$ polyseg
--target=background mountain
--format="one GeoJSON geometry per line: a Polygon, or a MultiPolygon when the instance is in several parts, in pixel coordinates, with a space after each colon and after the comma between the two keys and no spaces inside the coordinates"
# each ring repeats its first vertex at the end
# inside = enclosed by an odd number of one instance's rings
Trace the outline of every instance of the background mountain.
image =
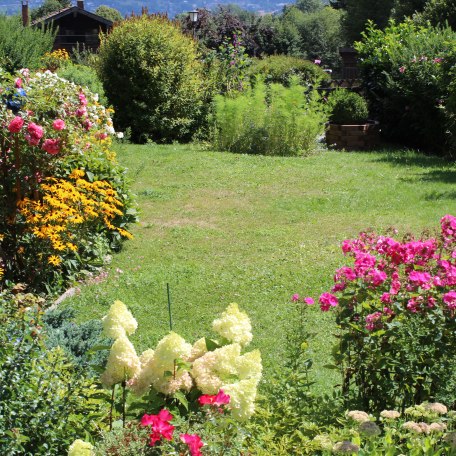
{"type": "MultiPolygon", "coordinates": [[[[136,14],[141,12],[142,7],[147,7],[149,12],[167,12],[170,17],[174,17],[177,14],[184,13],[197,8],[203,8],[212,9],[222,2],[214,0],[201,0],[199,1],[191,0],[91,0],[86,1],[85,8],[90,11],[94,11],[101,4],[109,6],[118,9],[123,15],[130,14],[133,10],[136,14]]],[[[287,3],[295,3],[292,1],[288,2],[284,2],[280,0],[232,0],[225,3],[235,4],[244,9],[261,13],[280,12],[287,3]]],[[[0,11],[10,14],[17,14],[20,10],[20,2],[9,0],[4,0],[0,5],[0,11]]],[[[32,0],[28,3],[30,8],[36,8],[42,4],[42,0],[32,0]]],[[[76,0],[72,2],[76,5],[76,0]]]]}

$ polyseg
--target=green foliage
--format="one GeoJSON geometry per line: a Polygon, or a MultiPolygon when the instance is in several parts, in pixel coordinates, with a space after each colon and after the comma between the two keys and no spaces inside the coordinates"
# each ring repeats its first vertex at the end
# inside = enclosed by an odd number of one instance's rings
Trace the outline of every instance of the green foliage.
{"type": "Polygon", "coordinates": [[[426,4],[423,11],[422,15],[421,15],[423,19],[428,21],[435,26],[439,25],[443,26],[447,25],[456,31],[456,3],[452,0],[429,0],[426,4]]]}
{"type": "Polygon", "coordinates": [[[330,76],[317,65],[309,61],[296,57],[284,55],[276,55],[253,60],[253,64],[249,70],[250,75],[254,78],[259,75],[263,77],[266,83],[278,83],[284,85],[289,85],[291,77],[297,77],[300,84],[304,86],[317,84],[321,82],[330,80],[330,76]]]}
{"type": "Polygon", "coordinates": [[[374,24],[381,29],[385,27],[388,23],[395,0],[345,0],[345,6],[346,14],[344,17],[343,24],[344,34],[348,43],[352,43],[355,41],[360,39],[361,33],[365,30],[367,22],[370,20],[374,24]]]}
{"type": "Polygon", "coordinates": [[[100,16],[113,22],[123,21],[123,18],[121,14],[117,9],[104,5],[99,5],[95,11],[93,12],[96,14],[100,16]]]}
{"type": "Polygon", "coordinates": [[[40,69],[42,55],[51,51],[54,42],[55,32],[49,29],[42,30],[29,27],[23,27],[20,17],[11,17],[0,15],[0,66],[10,72],[14,72],[21,68],[40,69]]]}
{"type": "Polygon", "coordinates": [[[14,296],[4,292],[0,297],[0,452],[11,456],[29,454],[44,456],[58,456],[66,453],[69,445],[77,438],[96,434],[103,411],[103,406],[96,397],[98,390],[91,380],[87,380],[68,360],[59,348],[48,350],[44,343],[40,306],[41,302],[31,295],[18,294],[14,296]]]}
{"type": "Polygon", "coordinates": [[[331,113],[329,119],[332,122],[340,124],[358,124],[365,123],[368,117],[368,108],[366,100],[360,95],[348,90],[340,89],[332,92],[328,102],[331,113]]]}
{"type": "Polygon", "coordinates": [[[86,87],[93,93],[98,94],[100,103],[104,105],[108,104],[104,93],[104,89],[102,84],[98,77],[96,70],[89,66],[80,64],[73,64],[69,63],[60,68],[57,72],[59,76],[82,87],[86,87]]]}
{"type": "Polygon", "coordinates": [[[202,64],[197,60],[196,44],[191,38],[184,36],[177,26],[165,18],[144,15],[120,22],[107,36],[103,36],[99,54],[99,74],[104,86],[107,98],[116,110],[115,121],[117,128],[123,130],[130,126],[133,140],[144,141],[151,139],[158,141],[188,140],[203,120],[204,112],[204,83],[202,79],[202,64]]]}
{"type": "Polygon", "coordinates": [[[31,10],[31,20],[34,21],[43,17],[49,14],[60,10],[67,7],[71,6],[71,0],[45,0],[39,7],[31,10]]]}
{"type": "Polygon", "coordinates": [[[298,84],[296,80],[292,80],[289,89],[277,83],[266,86],[260,78],[253,87],[234,99],[220,96],[216,97],[214,119],[215,129],[214,146],[220,150],[225,150],[240,153],[272,155],[302,155],[309,152],[315,145],[317,135],[321,133],[326,117],[322,107],[318,102],[318,95],[315,90],[304,94],[304,88],[298,84]]]}
{"type": "Polygon", "coordinates": [[[389,139],[406,144],[427,149],[436,153],[444,153],[451,149],[448,134],[451,112],[451,108],[446,106],[450,88],[443,64],[452,51],[456,35],[451,29],[420,26],[410,21],[399,24],[392,23],[383,31],[370,24],[361,42],[356,43],[356,48],[359,52],[361,72],[372,112],[382,124],[382,133],[389,139]]]}

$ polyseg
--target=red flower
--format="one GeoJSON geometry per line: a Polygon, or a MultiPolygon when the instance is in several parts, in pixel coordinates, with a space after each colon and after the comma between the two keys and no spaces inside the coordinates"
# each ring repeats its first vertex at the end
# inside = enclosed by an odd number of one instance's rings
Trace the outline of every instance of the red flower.
{"type": "Polygon", "coordinates": [[[204,445],[199,436],[195,434],[192,435],[188,434],[181,434],[180,437],[181,441],[188,445],[190,452],[191,456],[202,456],[202,454],[200,450],[200,448],[204,445]]]}
{"type": "Polygon", "coordinates": [[[169,422],[173,417],[171,413],[163,408],[157,415],[149,415],[145,414],[141,420],[141,425],[144,426],[152,425],[152,431],[150,435],[150,446],[154,446],[156,442],[160,440],[162,437],[167,440],[172,440],[173,436],[174,426],[169,423],[169,422]]]}
{"type": "Polygon", "coordinates": [[[323,293],[320,297],[319,299],[321,311],[327,311],[329,310],[331,306],[335,308],[338,304],[338,300],[337,297],[329,293],[323,293]]]}
{"type": "Polygon", "coordinates": [[[22,128],[24,124],[24,120],[19,116],[16,116],[10,123],[8,126],[8,130],[12,133],[19,133],[22,128]]]}
{"type": "Polygon", "coordinates": [[[51,155],[57,155],[60,151],[60,140],[58,139],[46,139],[43,144],[41,148],[51,155]]]}
{"type": "Polygon", "coordinates": [[[198,401],[201,406],[206,405],[214,405],[219,406],[227,404],[229,404],[230,400],[230,396],[225,394],[221,389],[217,394],[218,395],[203,395],[198,398],[198,401]]]}

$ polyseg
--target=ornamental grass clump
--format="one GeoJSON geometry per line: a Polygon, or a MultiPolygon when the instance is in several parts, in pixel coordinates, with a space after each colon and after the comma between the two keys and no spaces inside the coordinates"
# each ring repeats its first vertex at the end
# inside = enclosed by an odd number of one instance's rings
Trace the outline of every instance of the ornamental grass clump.
{"type": "Polygon", "coordinates": [[[68,82],[49,71],[33,74],[28,69],[23,69],[13,76],[0,70],[0,117],[2,121],[0,144],[0,243],[4,280],[26,282],[37,290],[56,291],[68,280],[77,278],[80,269],[91,270],[103,265],[103,258],[114,248],[118,248],[122,239],[131,237],[125,226],[136,219],[125,177],[125,170],[117,164],[111,145],[111,136],[115,133],[111,117],[111,111],[98,103],[98,96],[87,89],[68,82]]]}
{"type": "Polygon", "coordinates": [[[423,413],[443,413],[447,410],[440,404],[435,404],[436,400],[452,403],[454,399],[456,342],[456,217],[447,214],[440,220],[440,232],[433,237],[416,238],[409,236],[401,240],[368,232],[361,233],[358,238],[344,241],[341,249],[352,261],[336,271],[332,290],[321,295],[319,300],[322,312],[333,310],[339,330],[338,342],[334,349],[334,365],[330,366],[340,371],[342,378],[342,390],[347,404],[360,406],[365,410],[376,413],[386,409],[397,409],[404,411],[407,407],[423,401],[429,401],[427,405],[423,405],[423,413]]]}

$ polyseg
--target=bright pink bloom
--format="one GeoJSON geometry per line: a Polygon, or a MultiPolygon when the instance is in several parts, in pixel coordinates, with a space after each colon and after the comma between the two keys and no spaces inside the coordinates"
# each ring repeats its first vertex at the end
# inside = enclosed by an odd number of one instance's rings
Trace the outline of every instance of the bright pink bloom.
{"type": "Polygon", "coordinates": [[[93,124],[89,119],[85,119],[83,123],[83,125],[86,131],[90,130],[90,129],[93,125],[93,124]]]}
{"type": "Polygon", "coordinates": [[[142,426],[152,426],[150,437],[150,446],[154,446],[156,442],[160,440],[162,437],[167,440],[172,440],[173,436],[174,426],[168,422],[174,417],[167,410],[163,409],[156,415],[149,415],[145,414],[142,418],[141,423],[142,426]]]}
{"type": "Polygon", "coordinates": [[[445,294],[444,293],[443,299],[444,303],[448,306],[449,309],[456,309],[456,291],[451,291],[445,294]]]}
{"type": "Polygon", "coordinates": [[[292,298],[291,299],[292,302],[298,302],[300,298],[299,294],[293,294],[292,298]]]}
{"type": "Polygon", "coordinates": [[[182,434],[181,433],[180,438],[182,442],[188,445],[190,452],[191,456],[202,456],[200,449],[204,445],[199,436],[195,434],[191,435],[192,434],[182,434]]]}
{"type": "Polygon", "coordinates": [[[305,297],[303,301],[308,305],[313,305],[314,303],[314,299],[310,297],[305,297]]]}
{"type": "Polygon", "coordinates": [[[97,137],[99,138],[97,139],[103,140],[107,138],[108,137],[107,133],[98,133],[97,137]]]}
{"type": "Polygon", "coordinates": [[[315,59],[314,62],[314,64],[319,65],[321,64],[321,60],[319,59],[315,59]]]}
{"type": "Polygon", "coordinates": [[[406,67],[405,66],[401,66],[399,69],[400,74],[401,73],[404,73],[406,69],[406,67]]]}
{"type": "Polygon", "coordinates": [[[43,137],[44,132],[42,127],[32,122],[27,126],[27,131],[29,132],[31,136],[35,138],[40,139],[43,137]]]}
{"type": "Polygon", "coordinates": [[[380,297],[381,302],[389,304],[390,302],[391,304],[391,298],[390,294],[385,292],[385,293],[382,294],[381,299],[380,297]]]}
{"type": "Polygon", "coordinates": [[[15,88],[22,88],[22,79],[20,78],[16,78],[15,81],[15,88]]]}
{"type": "Polygon", "coordinates": [[[330,307],[336,307],[338,304],[338,298],[335,296],[331,294],[326,292],[321,295],[319,299],[321,311],[329,311],[330,307]]]}
{"type": "Polygon", "coordinates": [[[60,151],[60,140],[58,139],[47,139],[43,142],[42,149],[44,150],[48,153],[52,155],[57,155],[60,151]]]}
{"type": "Polygon", "coordinates": [[[368,273],[368,278],[371,284],[375,287],[379,286],[380,285],[386,280],[387,276],[387,274],[383,271],[381,271],[377,269],[374,269],[368,273]]]}
{"type": "Polygon", "coordinates": [[[230,400],[230,396],[225,394],[223,390],[221,390],[216,394],[218,395],[203,395],[198,398],[198,401],[201,406],[206,405],[214,405],[219,406],[229,404],[230,400]]]}
{"type": "Polygon", "coordinates": [[[54,130],[59,131],[63,130],[65,127],[65,122],[61,119],[56,119],[55,121],[54,119],[53,126],[54,130]]]}
{"type": "Polygon", "coordinates": [[[24,124],[24,120],[19,116],[17,116],[9,123],[8,128],[8,130],[12,133],[19,133],[22,128],[24,124]]]}
{"type": "Polygon", "coordinates": [[[441,58],[434,58],[433,61],[433,63],[440,63],[444,60],[441,58]]]}
{"type": "Polygon", "coordinates": [[[79,97],[80,103],[81,105],[86,106],[87,104],[87,100],[84,94],[84,93],[80,92],[82,93],[79,93],[79,97]]]}
{"type": "Polygon", "coordinates": [[[418,296],[418,297],[410,299],[407,304],[407,308],[410,312],[414,313],[418,312],[423,301],[423,300],[422,296],[418,296]]]}
{"type": "Polygon", "coordinates": [[[78,108],[75,113],[76,116],[81,117],[87,114],[87,111],[85,107],[81,107],[83,108],[78,108]]]}
{"type": "Polygon", "coordinates": [[[426,289],[430,288],[430,286],[427,286],[431,280],[431,276],[429,273],[425,272],[415,271],[415,270],[410,272],[409,277],[409,281],[413,283],[413,285],[414,285],[418,287],[422,287],[426,289]]]}

